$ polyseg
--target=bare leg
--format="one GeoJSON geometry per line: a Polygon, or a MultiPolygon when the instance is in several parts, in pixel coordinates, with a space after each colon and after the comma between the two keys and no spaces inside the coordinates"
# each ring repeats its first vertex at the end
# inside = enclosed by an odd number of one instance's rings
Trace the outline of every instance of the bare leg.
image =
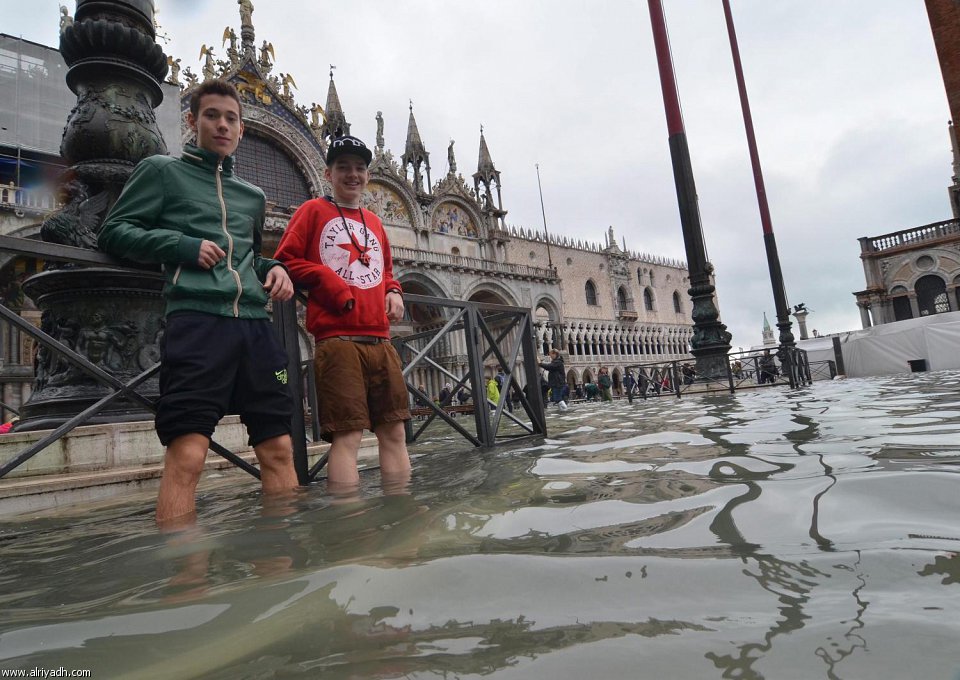
{"type": "Polygon", "coordinates": [[[264,493],[274,493],[295,488],[299,486],[292,458],[293,454],[291,437],[287,435],[282,435],[261,442],[254,447],[255,453],[260,463],[261,481],[264,493]]]}
{"type": "Polygon", "coordinates": [[[406,445],[406,436],[404,422],[398,421],[379,425],[375,430],[378,441],[381,475],[385,478],[393,478],[404,477],[409,478],[411,466],[406,445]]]}
{"type": "Polygon", "coordinates": [[[330,449],[327,467],[328,473],[328,484],[355,486],[359,483],[359,474],[357,468],[357,458],[362,436],[362,430],[333,433],[333,442],[330,449]]]}
{"type": "Polygon", "coordinates": [[[176,438],[167,447],[164,460],[164,469],[157,501],[156,522],[164,528],[177,528],[170,524],[188,526],[195,517],[195,492],[203,467],[210,440],[202,434],[186,434],[176,438]]]}

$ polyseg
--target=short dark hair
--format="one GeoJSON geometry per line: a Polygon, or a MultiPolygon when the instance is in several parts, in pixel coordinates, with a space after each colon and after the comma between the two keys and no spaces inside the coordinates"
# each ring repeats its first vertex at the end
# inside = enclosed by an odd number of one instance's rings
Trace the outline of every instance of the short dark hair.
{"type": "Polygon", "coordinates": [[[233,98],[237,102],[239,112],[242,119],[242,104],[240,96],[235,86],[228,81],[220,79],[211,79],[201,83],[193,93],[190,100],[190,110],[195,118],[199,115],[201,100],[203,96],[211,94],[224,96],[233,98]]]}

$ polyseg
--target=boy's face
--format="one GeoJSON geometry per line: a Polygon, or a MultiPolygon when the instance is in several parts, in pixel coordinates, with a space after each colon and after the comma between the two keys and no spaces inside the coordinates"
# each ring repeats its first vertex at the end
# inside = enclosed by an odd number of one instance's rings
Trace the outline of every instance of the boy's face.
{"type": "Polygon", "coordinates": [[[234,153],[242,137],[244,127],[240,117],[240,108],[236,100],[229,96],[214,94],[206,94],[201,97],[198,116],[194,117],[192,112],[188,113],[188,123],[197,136],[197,146],[218,155],[222,158],[234,153]]]}
{"type": "Polygon", "coordinates": [[[335,159],[332,165],[325,170],[325,178],[331,183],[334,197],[339,202],[351,204],[358,204],[363,191],[367,185],[369,177],[367,165],[361,157],[350,154],[345,154],[335,159]]]}

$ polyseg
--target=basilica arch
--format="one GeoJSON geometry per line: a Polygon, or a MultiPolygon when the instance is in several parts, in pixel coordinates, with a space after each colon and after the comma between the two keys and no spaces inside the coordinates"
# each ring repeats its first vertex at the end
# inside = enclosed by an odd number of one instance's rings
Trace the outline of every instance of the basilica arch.
{"type": "Polygon", "coordinates": [[[511,291],[498,283],[489,281],[483,281],[474,287],[464,298],[470,301],[514,306],[519,306],[511,291]]]}
{"type": "Polygon", "coordinates": [[[266,140],[291,158],[306,181],[313,196],[320,196],[326,193],[326,186],[320,169],[324,167],[322,158],[318,149],[298,130],[284,120],[261,108],[247,105],[244,111],[244,125],[247,130],[266,140]]]}

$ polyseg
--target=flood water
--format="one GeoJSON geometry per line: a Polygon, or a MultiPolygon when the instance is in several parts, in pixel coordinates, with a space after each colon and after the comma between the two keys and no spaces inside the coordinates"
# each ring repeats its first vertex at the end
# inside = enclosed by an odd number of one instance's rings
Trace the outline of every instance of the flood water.
{"type": "Polygon", "coordinates": [[[290,502],[264,505],[253,483],[242,479],[202,494],[196,531],[160,535],[152,524],[152,494],[97,508],[0,521],[0,668],[91,669],[93,678],[588,678],[947,679],[960,678],[960,372],[819,382],[802,390],[773,389],[709,397],[576,405],[564,414],[548,412],[549,439],[479,453],[453,437],[414,459],[414,480],[405,494],[383,495],[377,473],[365,473],[359,499],[332,499],[321,483],[290,502]]]}

